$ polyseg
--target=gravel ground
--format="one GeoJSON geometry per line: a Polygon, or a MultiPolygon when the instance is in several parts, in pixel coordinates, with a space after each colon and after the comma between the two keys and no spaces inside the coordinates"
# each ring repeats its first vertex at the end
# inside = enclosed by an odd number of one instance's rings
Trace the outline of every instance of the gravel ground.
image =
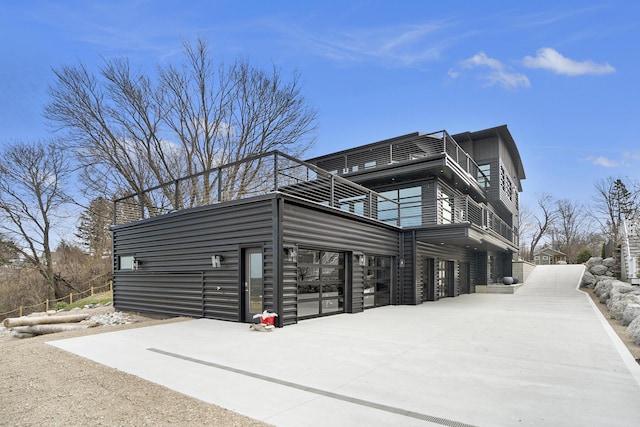
{"type": "MultiPolygon", "coordinates": [[[[12,337],[4,331],[0,331],[0,426],[232,426],[268,426],[266,424],[187,396],[112,368],[104,366],[49,345],[45,343],[54,340],[183,320],[179,319],[160,319],[133,315],[137,323],[118,326],[105,326],[20,339],[12,337]]],[[[95,315],[113,312],[111,306],[79,311],[95,315]]]]}

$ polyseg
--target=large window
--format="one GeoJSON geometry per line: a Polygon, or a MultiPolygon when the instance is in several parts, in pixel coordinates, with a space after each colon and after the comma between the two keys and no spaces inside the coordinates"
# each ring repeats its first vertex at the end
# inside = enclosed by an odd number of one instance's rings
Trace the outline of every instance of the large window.
{"type": "Polygon", "coordinates": [[[366,256],[364,286],[364,308],[368,308],[382,306],[390,304],[391,278],[391,258],[383,256],[366,256]]]}
{"type": "Polygon", "coordinates": [[[298,255],[298,276],[297,280],[298,292],[297,317],[302,318],[316,317],[323,315],[344,312],[344,296],[345,284],[344,253],[340,252],[300,249],[298,255]]]}
{"type": "Polygon", "coordinates": [[[485,190],[490,188],[490,176],[491,172],[490,168],[490,164],[484,164],[478,166],[478,175],[477,179],[480,186],[485,189],[485,190]]]}
{"type": "Polygon", "coordinates": [[[407,188],[392,190],[379,193],[385,197],[399,203],[399,210],[396,204],[381,198],[378,199],[378,219],[385,222],[397,225],[398,213],[400,214],[400,225],[404,227],[411,226],[420,226],[422,223],[422,186],[416,186],[407,188]]]}
{"type": "Polygon", "coordinates": [[[436,274],[437,286],[438,298],[449,297],[454,296],[454,261],[439,260],[436,265],[437,269],[436,274]]]}
{"type": "Polygon", "coordinates": [[[516,193],[514,184],[513,184],[509,175],[506,169],[501,164],[500,169],[500,178],[502,191],[506,196],[509,200],[513,200],[514,196],[514,193],[516,193]]]}
{"type": "Polygon", "coordinates": [[[446,191],[440,188],[439,193],[439,200],[438,198],[440,224],[450,224],[454,222],[454,198],[446,191]]]}

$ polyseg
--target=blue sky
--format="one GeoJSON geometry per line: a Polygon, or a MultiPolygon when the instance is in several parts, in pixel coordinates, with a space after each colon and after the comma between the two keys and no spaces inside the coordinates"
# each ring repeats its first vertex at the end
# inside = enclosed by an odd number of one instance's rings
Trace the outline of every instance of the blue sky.
{"type": "Polygon", "coordinates": [[[541,192],[586,203],[595,193],[593,183],[608,176],[640,180],[640,101],[639,78],[640,2],[632,1],[359,1],[173,1],[130,0],[124,1],[5,1],[0,4],[0,144],[13,139],[31,140],[48,137],[42,113],[54,67],[82,62],[95,69],[106,58],[125,54],[142,68],[152,69],[158,63],[173,60],[181,51],[181,41],[203,37],[221,62],[242,58],[259,67],[279,66],[285,75],[299,71],[305,97],[319,113],[317,143],[311,157],[416,131],[430,132],[446,129],[450,134],[507,124],[520,150],[527,178],[523,183],[522,203],[532,205],[541,192]]]}

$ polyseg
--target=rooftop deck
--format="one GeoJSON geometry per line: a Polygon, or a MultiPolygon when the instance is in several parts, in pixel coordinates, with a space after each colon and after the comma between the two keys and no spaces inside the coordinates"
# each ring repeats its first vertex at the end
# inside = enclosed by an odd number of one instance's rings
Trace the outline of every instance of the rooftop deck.
{"type": "MultiPolygon", "coordinates": [[[[360,216],[378,220],[377,203],[384,203],[386,209],[399,210],[399,203],[346,179],[327,172],[313,165],[301,161],[281,152],[275,151],[202,172],[159,185],[114,201],[114,225],[129,223],[185,209],[244,199],[275,192],[279,192],[311,202],[353,213],[360,216]],[[356,209],[349,209],[355,200],[359,201],[356,209]]],[[[383,222],[395,225],[400,225],[399,215],[396,215],[396,220],[383,222]]]]}

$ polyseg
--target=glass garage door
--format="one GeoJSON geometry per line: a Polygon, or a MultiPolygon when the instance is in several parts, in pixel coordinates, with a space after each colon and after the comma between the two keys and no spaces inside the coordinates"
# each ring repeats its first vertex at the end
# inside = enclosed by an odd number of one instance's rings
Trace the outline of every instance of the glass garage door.
{"type": "Polygon", "coordinates": [[[298,253],[297,284],[298,289],[297,300],[297,319],[309,318],[344,312],[345,268],[345,256],[343,252],[325,251],[320,250],[300,249],[298,253]]]}
{"type": "Polygon", "coordinates": [[[367,255],[365,265],[364,290],[364,309],[369,308],[382,306],[390,304],[391,279],[391,257],[385,256],[373,256],[367,255]]]}

